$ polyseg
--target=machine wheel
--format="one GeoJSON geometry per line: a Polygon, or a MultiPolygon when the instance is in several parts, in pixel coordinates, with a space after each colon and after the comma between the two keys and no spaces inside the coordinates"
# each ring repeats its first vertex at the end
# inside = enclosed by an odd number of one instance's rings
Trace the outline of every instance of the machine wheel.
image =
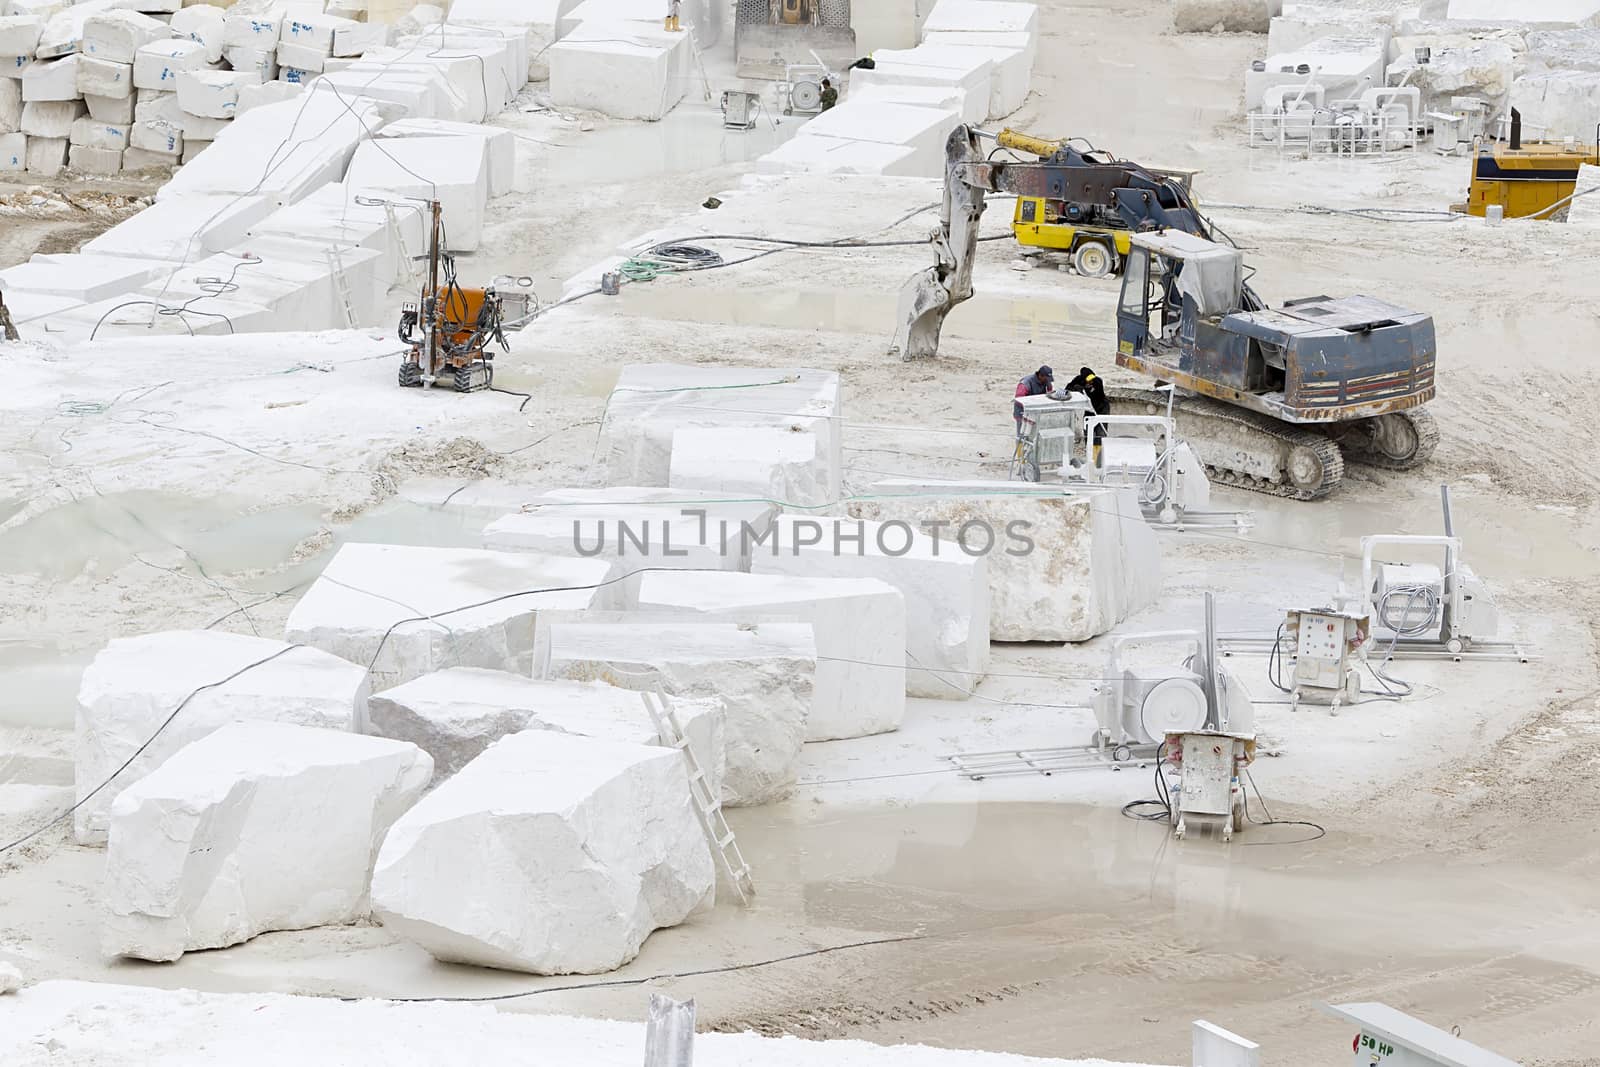
{"type": "Polygon", "coordinates": [[[1074,268],[1080,276],[1095,278],[1103,277],[1112,273],[1115,263],[1115,256],[1107,245],[1100,241],[1086,240],[1079,244],[1072,254],[1072,261],[1074,268]]]}
{"type": "Polygon", "coordinates": [[[398,374],[398,384],[402,387],[422,387],[422,370],[419,364],[415,362],[406,362],[401,365],[398,374]]]}
{"type": "Polygon", "coordinates": [[[1284,472],[1287,479],[1297,492],[1308,498],[1325,494],[1328,487],[1342,479],[1343,471],[1343,458],[1336,443],[1319,435],[1304,433],[1299,435],[1301,439],[1293,444],[1287,458],[1284,472]]]}
{"type": "Polygon", "coordinates": [[[1436,449],[1439,439],[1437,424],[1430,413],[1420,407],[1361,420],[1350,426],[1349,431],[1341,435],[1351,459],[1356,462],[1388,469],[1403,470],[1416,468],[1426,462],[1436,449]]]}

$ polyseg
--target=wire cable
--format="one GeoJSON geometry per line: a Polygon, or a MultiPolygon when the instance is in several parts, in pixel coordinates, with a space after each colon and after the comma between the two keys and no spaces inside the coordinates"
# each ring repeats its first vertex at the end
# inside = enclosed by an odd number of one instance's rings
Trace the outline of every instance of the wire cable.
{"type": "Polygon", "coordinates": [[[1,855],[31,840],[73,814],[107,787],[150,747],[192,700],[201,693],[224,685],[249,671],[306,646],[294,644],[241,667],[218,681],[204,684],[190,691],[139,747],[109,776],[65,810],[22,836],[0,847],[1,855]]]}
{"type": "Polygon", "coordinates": [[[595,989],[631,987],[661,981],[747,971],[837,952],[877,946],[929,940],[929,935],[916,934],[873,939],[826,946],[755,961],[677,972],[668,972],[640,978],[615,979],[546,987],[509,993],[474,996],[368,997],[340,996],[342,1001],[375,1000],[398,1003],[474,1003],[497,1002],[547,994],[595,989]]]}

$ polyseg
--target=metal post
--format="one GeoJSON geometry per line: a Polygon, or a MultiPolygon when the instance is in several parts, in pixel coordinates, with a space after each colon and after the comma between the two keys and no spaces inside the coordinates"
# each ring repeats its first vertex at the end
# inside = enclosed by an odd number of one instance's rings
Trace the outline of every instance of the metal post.
{"type": "Polygon", "coordinates": [[[1214,611],[1214,593],[1205,592],[1202,637],[1203,650],[1202,683],[1207,702],[1207,715],[1205,730],[1219,730],[1223,727],[1216,667],[1216,633],[1214,611]]]}
{"type": "Polygon", "coordinates": [[[429,249],[429,265],[428,288],[423,298],[423,308],[426,332],[425,339],[425,353],[427,357],[427,376],[431,378],[437,375],[438,298],[442,206],[437,199],[431,202],[431,227],[429,249]]]}
{"type": "Polygon", "coordinates": [[[662,994],[653,993],[650,998],[647,1022],[644,1067],[692,1067],[695,1026],[695,1004],[693,1000],[679,1002],[662,994]]]}

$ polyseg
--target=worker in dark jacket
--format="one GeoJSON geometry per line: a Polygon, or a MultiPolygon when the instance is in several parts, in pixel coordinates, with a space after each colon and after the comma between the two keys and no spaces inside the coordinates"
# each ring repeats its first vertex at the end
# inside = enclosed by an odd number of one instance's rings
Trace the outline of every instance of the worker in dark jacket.
{"type": "MultiPolygon", "coordinates": [[[[1049,365],[1043,365],[1034,372],[1019,381],[1014,395],[1017,399],[1025,396],[1044,395],[1051,393],[1053,382],[1053,370],[1049,365]]],[[[1014,400],[1013,410],[1018,436],[1022,434],[1023,416],[1023,406],[1014,400]]]]}
{"type": "Polygon", "coordinates": [[[838,91],[832,85],[830,80],[825,78],[821,83],[821,91],[820,95],[821,109],[824,112],[831,109],[836,105],[838,98],[838,91]]]}
{"type": "MultiPolygon", "coordinates": [[[[1079,374],[1067,383],[1066,391],[1079,393],[1087,397],[1093,410],[1096,415],[1104,416],[1111,414],[1111,407],[1105,391],[1103,380],[1088,367],[1081,367],[1079,374]]],[[[1105,425],[1098,425],[1095,429],[1093,444],[1097,450],[1105,434],[1105,425]]]]}

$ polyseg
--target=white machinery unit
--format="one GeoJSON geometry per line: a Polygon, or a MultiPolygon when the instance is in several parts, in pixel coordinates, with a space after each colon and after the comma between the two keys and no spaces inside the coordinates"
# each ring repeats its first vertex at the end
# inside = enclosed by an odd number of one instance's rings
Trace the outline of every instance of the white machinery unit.
{"type": "Polygon", "coordinates": [[[747,130],[754,129],[761,107],[760,93],[737,90],[724,91],[721,97],[721,108],[723,116],[723,125],[728,128],[747,130]]]}
{"type": "Polygon", "coordinates": [[[1207,665],[1216,663],[1212,595],[1206,594],[1205,631],[1180,630],[1121,635],[1112,638],[1105,678],[1093,701],[1097,727],[1088,745],[956,754],[947,757],[960,775],[972,780],[1023,774],[1049,775],[1074,770],[1147,767],[1174,752],[1184,734],[1218,732],[1253,740],[1254,708],[1246,690],[1230,672],[1207,665]],[[1179,644],[1189,651],[1181,665],[1123,666],[1123,651],[1133,644],[1179,644]]]}
{"type": "Polygon", "coordinates": [[[1252,735],[1255,710],[1243,686],[1226,670],[1215,666],[1211,594],[1206,595],[1206,631],[1178,630],[1119,635],[1111,638],[1104,684],[1096,693],[1094,705],[1102,743],[1113,748],[1159,745],[1170,735],[1210,729],[1252,735]],[[1133,644],[1164,644],[1186,645],[1190,651],[1181,666],[1124,666],[1124,650],[1133,644]]]}
{"type": "MultiPolygon", "coordinates": [[[[1441,486],[1445,535],[1375,535],[1362,538],[1362,573],[1357,612],[1372,619],[1373,642],[1389,645],[1394,655],[1404,651],[1458,656],[1487,644],[1491,652],[1509,647],[1493,641],[1499,626],[1498,610],[1490,591],[1463,560],[1461,540],[1454,535],[1448,486],[1441,486]],[[1443,565],[1376,563],[1373,554],[1379,546],[1436,547],[1443,550],[1443,565]]],[[[1518,659],[1527,658],[1512,646],[1518,659]]]]}
{"type": "Polygon", "coordinates": [[[1203,465],[1187,444],[1176,437],[1169,390],[1167,416],[1096,416],[1086,395],[1064,391],[1015,399],[1024,412],[1010,474],[1012,480],[1039,481],[1044,470],[1057,471],[1063,480],[1138,486],[1140,507],[1147,521],[1160,528],[1181,530],[1188,526],[1208,527],[1229,526],[1241,531],[1252,526],[1250,513],[1210,511],[1210,484],[1203,465]],[[1105,431],[1100,449],[1086,447],[1098,430],[1105,431]]]}
{"type": "Polygon", "coordinates": [[[1520,1067],[1516,1063],[1382,1003],[1367,1002],[1338,1005],[1319,1004],[1318,1008],[1326,1014],[1350,1023],[1358,1029],[1352,1043],[1352,1067],[1520,1067]]]}
{"type": "Polygon", "coordinates": [[[777,86],[779,101],[783,115],[804,114],[819,114],[822,109],[822,81],[831,78],[831,73],[826,66],[819,64],[792,64],[786,66],[784,79],[777,86]]]}
{"type": "Polygon", "coordinates": [[[1044,469],[1064,471],[1070,466],[1084,431],[1085,419],[1093,413],[1088,398],[1078,393],[1059,393],[1021,397],[1015,401],[1024,410],[1010,479],[1038,482],[1044,469]]]}
{"type": "Polygon", "coordinates": [[[1326,608],[1289,611],[1283,632],[1288,646],[1289,687],[1291,694],[1291,710],[1296,710],[1302,701],[1329,706],[1335,715],[1341,703],[1355,704],[1361,691],[1357,660],[1369,637],[1369,621],[1367,617],[1326,608]]]}
{"type": "Polygon", "coordinates": [[[1195,817],[1217,821],[1224,841],[1230,840],[1233,833],[1244,828],[1246,800],[1241,775],[1255,757],[1254,735],[1215,730],[1170,733],[1166,740],[1166,763],[1178,771],[1178,776],[1168,788],[1173,837],[1181,839],[1186,835],[1189,819],[1195,817]]]}
{"type": "Polygon", "coordinates": [[[1103,484],[1138,485],[1140,506],[1148,522],[1161,528],[1181,530],[1187,527],[1232,527],[1241,531],[1253,525],[1249,512],[1210,511],[1210,484],[1203,465],[1187,444],[1176,436],[1176,426],[1169,409],[1167,416],[1088,416],[1085,425],[1085,440],[1093,440],[1097,430],[1104,430],[1100,449],[1092,451],[1090,464],[1075,473],[1103,484]]]}

